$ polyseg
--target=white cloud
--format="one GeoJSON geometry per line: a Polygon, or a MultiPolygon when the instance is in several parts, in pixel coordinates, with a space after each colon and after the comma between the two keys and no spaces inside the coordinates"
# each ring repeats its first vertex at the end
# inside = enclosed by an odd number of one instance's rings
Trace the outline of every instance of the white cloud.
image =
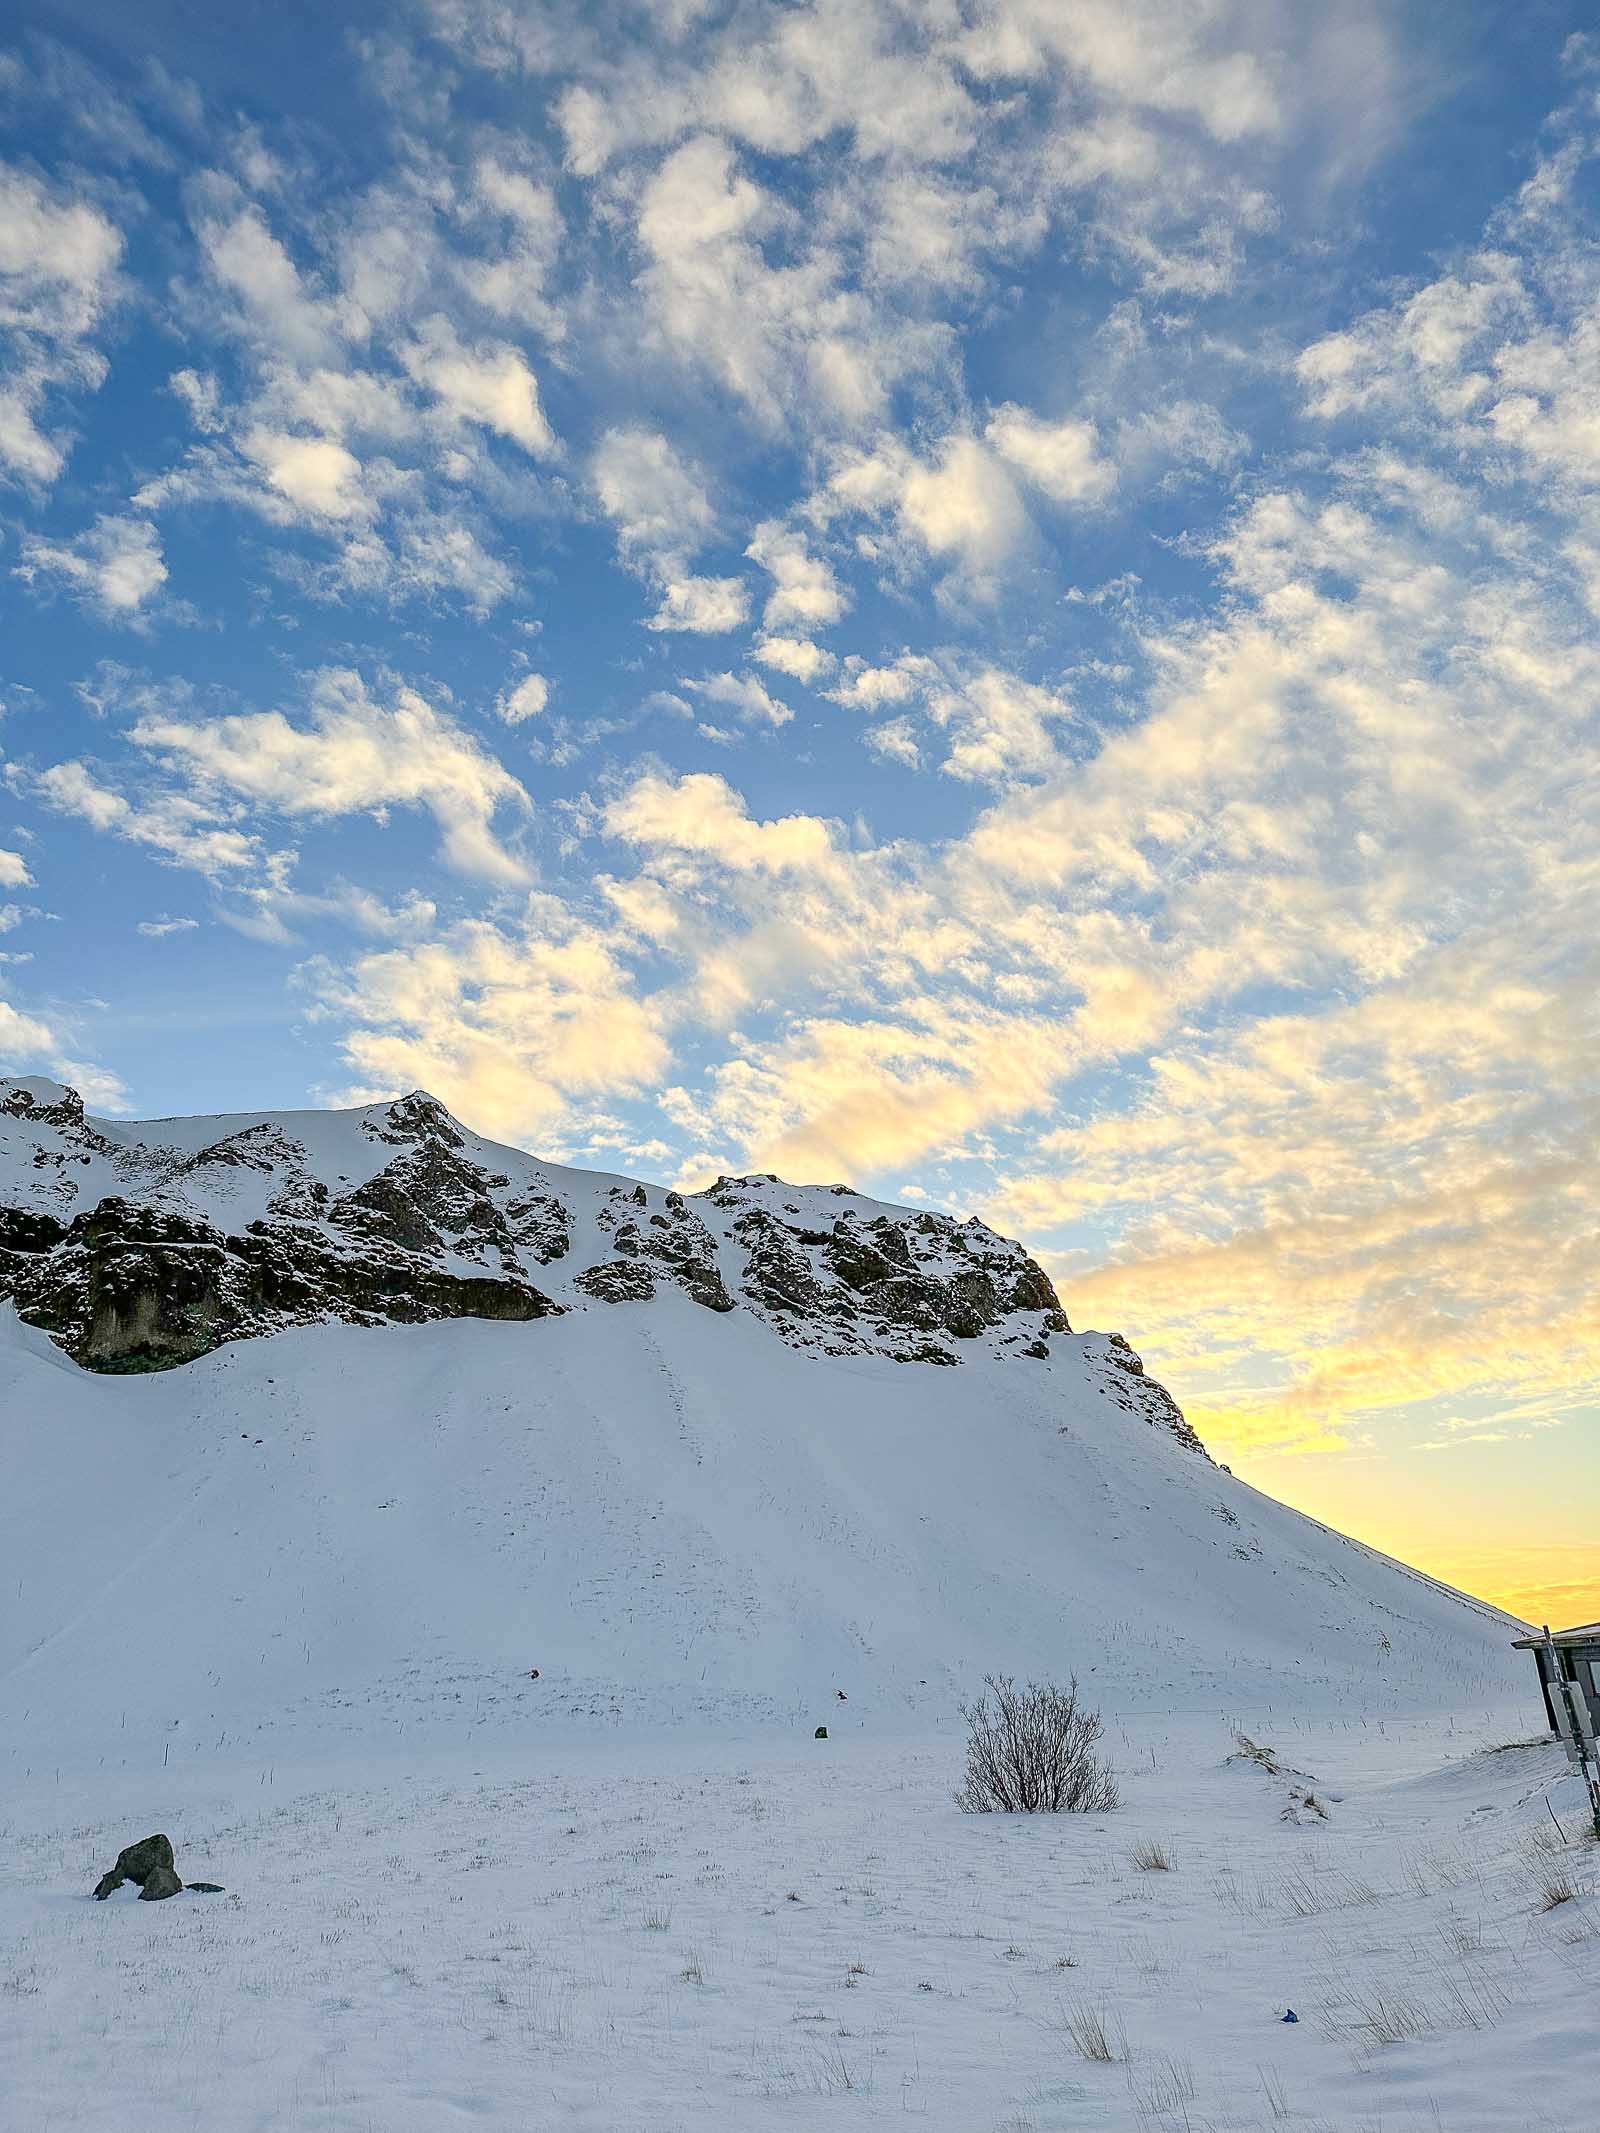
{"type": "Polygon", "coordinates": [[[872,666],[858,655],[848,656],[835,686],[827,692],[831,700],[848,707],[873,712],[885,706],[904,703],[937,677],[936,665],[924,655],[904,653],[890,665],[872,666]]]}
{"type": "Polygon", "coordinates": [[[1248,17],[1219,8],[1201,14],[1148,0],[1129,6],[1114,0],[1080,0],[1069,10],[1053,5],[1051,0],[1010,0],[997,14],[1013,40],[1009,50],[990,42],[1000,73],[1032,74],[1049,56],[1114,101],[1194,117],[1219,141],[1230,143],[1249,135],[1275,132],[1283,121],[1285,90],[1275,79],[1272,58],[1250,44],[1248,17]]]}
{"type": "Polygon", "coordinates": [[[1097,432],[1091,422],[1069,420],[1051,423],[1012,403],[997,409],[985,427],[985,441],[1039,491],[1055,503],[1091,505],[1103,501],[1117,484],[1116,468],[1099,455],[1097,432]]]}
{"type": "Polygon", "coordinates": [[[361,464],[354,454],[332,438],[317,436],[293,436],[255,427],[241,438],[243,451],[260,468],[270,488],[299,513],[319,519],[346,521],[373,517],[374,501],[363,491],[361,464]]]}
{"type": "Polygon", "coordinates": [[[320,554],[299,543],[270,557],[276,571],[319,599],[400,602],[455,595],[480,615],[514,596],[518,579],[490,544],[489,522],[528,507],[524,454],[544,461],[558,451],[529,361],[512,340],[477,330],[483,310],[533,323],[541,301],[530,288],[484,285],[482,306],[464,291],[499,263],[514,279],[534,270],[532,224],[539,220],[537,189],[493,156],[478,158],[470,176],[405,170],[350,203],[343,221],[310,215],[284,187],[272,203],[277,229],[229,177],[205,173],[189,189],[203,281],[181,295],[192,328],[208,330],[224,361],[177,371],[170,384],[188,410],[198,438],[180,463],[146,481],[135,501],[150,512],[196,503],[242,505],[274,528],[304,530],[323,544],[320,554]],[[492,257],[471,249],[486,234],[492,257]]]}
{"type": "Polygon", "coordinates": [[[1005,784],[1017,779],[1040,776],[1058,767],[1058,731],[1071,712],[1064,696],[993,665],[976,665],[951,653],[935,657],[906,651],[891,663],[874,667],[855,656],[847,659],[834,687],[826,692],[831,701],[872,716],[887,709],[916,703],[923,721],[922,731],[909,715],[870,727],[864,737],[871,751],[917,768],[927,747],[937,746],[940,733],[946,737],[940,769],[963,782],[1005,784]]]}
{"type": "Polygon", "coordinates": [[[133,621],[169,578],[157,532],[147,520],[102,515],[92,528],[72,542],[52,542],[38,535],[23,538],[23,563],[14,573],[29,581],[41,575],[62,580],[87,603],[112,620],[133,621]]]}
{"type": "Polygon", "coordinates": [[[736,171],[734,157],[726,143],[709,135],[684,144],[665,160],[650,180],[640,201],[638,231],[647,248],[661,258],[679,259],[742,233],[763,216],[768,204],[761,189],[736,171]]]}
{"type": "Polygon", "coordinates": [[[509,230],[509,238],[478,255],[457,256],[456,271],[473,301],[497,317],[537,328],[549,342],[560,342],[566,335],[566,320],[560,307],[549,299],[548,284],[558,262],[564,230],[553,189],[491,154],[480,157],[473,168],[470,198],[458,212],[490,220],[509,230]]]}
{"type": "Polygon", "coordinates": [[[1010,482],[974,439],[956,436],[946,441],[934,466],[914,463],[906,469],[896,502],[902,523],[936,555],[959,554],[973,569],[985,570],[1005,559],[1021,537],[1023,516],[1010,482]]]}
{"type": "Polygon", "coordinates": [[[744,175],[726,139],[704,133],[673,149],[646,180],[640,199],[637,230],[646,265],[635,283],[643,315],[635,332],[661,361],[705,377],[764,429],[854,433],[883,419],[894,382],[936,364],[948,346],[948,332],[897,307],[884,308],[850,276],[847,255],[831,237],[842,232],[830,213],[828,229],[806,228],[794,211],[744,175]]]}
{"type": "Polygon", "coordinates": [[[807,639],[779,635],[760,638],[753,648],[753,657],[761,663],[804,683],[813,683],[831,672],[836,662],[833,654],[807,639]]]}
{"type": "Polygon", "coordinates": [[[420,807],[432,814],[440,830],[445,859],[462,871],[509,883],[527,879],[526,869],[496,838],[491,823],[501,807],[527,812],[531,805],[525,790],[477,740],[408,687],[396,688],[391,705],[376,703],[353,671],[331,669],[319,676],[312,693],[310,726],[295,726],[280,712],[237,714],[203,722],[146,714],[131,730],[137,744],[194,778],[199,791],[231,794],[290,816],[333,817],[359,812],[379,815],[392,806],[420,807]]]}
{"type": "Polygon", "coordinates": [[[661,604],[646,626],[655,631],[725,634],[743,625],[749,614],[749,591],[744,581],[736,578],[687,575],[667,578],[661,585],[661,604]]]}
{"type": "Polygon", "coordinates": [[[506,562],[485,550],[472,526],[448,511],[434,510],[409,521],[402,512],[390,540],[367,529],[346,540],[326,574],[308,573],[308,590],[358,593],[397,602],[444,591],[459,593],[473,613],[483,615],[512,596],[517,584],[506,562]]]}
{"type": "Polygon", "coordinates": [[[519,352],[505,343],[486,343],[471,349],[464,347],[448,319],[437,315],[424,321],[414,342],[401,351],[408,373],[459,420],[477,423],[516,442],[533,457],[548,456],[555,448],[555,438],[542,410],[536,379],[519,352]]]}
{"type": "Polygon", "coordinates": [[[709,703],[731,710],[745,723],[780,727],[792,720],[793,712],[787,705],[773,698],[759,679],[749,674],[737,675],[727,671],[684,681],[683,686],[709,703]]]}
{"type": "Polygon", "coordinates": [[[26,861],[21,854],[0,848],[0,886],[9,888],[33,885],[34,878],[26,861]]]}
{"type": "Polygon", "coordinates": [[[871,752],[887,760],[897,762],[907,768],[920,769],[923,765],[923,757],[912,721],[906,717],[877,722],[865,733],[865,744],[871,752]]]}
{"type": "Polygon", "coordinates": [[[765,822],[752,821],[741,797],[718,775],[695,773],[673,778],[651,773],[642,776],[604,810],[608,833],[651,851],[672,851],[704,855],[735,871],[777,874],[833,872],[836,855],[833,826],[815,817],[798,815],[765,822]]]}
{"type": "Polygon", "coordinates": [[[937,684],[928,692],[929,715],[953,737],[942,767],[944,773],[967,782],[1003,784],[1019,777],[1040,777],[1058,766],[1057,730],[1071,714],[1067,700],[1051,691],[993,667],[983,668],[956,686],[937,684]]]}
{"type": "Polygon", "coordinates": [[[187,367],[174,372],[168,381],[169,389],[184,403],[194,427],[202,433],[215,433],[221,429],[219,385],[216,376],[187,367]]]}
{"type": "Polygon", "coordinates": [[[619,428],[606,431],[593,457],[592,476],[602,510],[615,524],[624,554],[651,557],[666,553],[691,553],[709,537],[714,525],[713,509],[701,477],[662,434],[639,428],[619,428]]]}
{"type": "Polygon", "coordinates": [[[69,436],[43,425],[44,408],[58,387],[98,388],[107,373],[106,359],[89,340],[116,296],[123,241],[117,228],[101,210],[0,161],[0,346],[5,352],[4,376],[0,380],[0,473],[27,486],[42,489],[58,478],[66,462],[69,436]]]}
{"type": "Polygon", "coordinates": [[[504,723],[515,726],[542,713],[548,705],[550,690],[548,680],[536,673],[528,673],[500,692],[495,704],[496,713],[504,723]]]}
{"type": "Polygon", "coordinates": [[[112,833],[160,852],[170,863],[216,877],[255,865],[259,855],[256,838],[219,822],[217,808],[184,792],[160,792],[132,802],[123,794],[102,784],[82,761],[68,760],[42,771],[35,782],[42,797],[55,811],[78,817],[100,832],[112,833]]]}
{"type": "Polygon", "coordinates": [[[583,1098],[614,1100],[659,1078],[670,1057],[656,1009],[637,997],[616,936],[580,920],[556,898],[533,897],[521,919],[503,929],[475,920],[407,945],[362,957],[347,974],[319,962],[306,975],[319,1003],[348,1024],[344,1052],[360,1080],[343,1098],[361,1102],[421,1084],[487,1132],[524,1144],[545,1145],[572,1128],[583,1098]]]}
{"type": "Polygon", "coordinates": [[[71,1055],[67,1049],[70,1039],[38,1016],[22,1012],[5,999],[0,999],[0,1052],[13,1068],[40,1067],[50,1076],[78,1089],[88,1103],[101,1112],[122,1112],[127,1110],[127,1091],[119,1078],[107,1069],[71,1055]]]}
{"type": "Polygon", "coordinates": [[[1001,457],[968,433],[950,433],[930,460],[917,456],[898,438],[885,438],[874,451],[840,465],[814,506],[826,518],[842,510],[892,518],[912,553],[955,561],[961,567],[963,588],[981,599],[997,590],[997,572],[1028,536],[1028,518],[1011,474],[1001,457]]]}
{"type": "Polygon", "coordinates": [[[198,929],[198,921],[189,917],[179,917],[137,922],[136,930],[140,935],[149,938],[164,938],[198,929]]]}
{"type": "Polygon", "coordinates": [[[763,609],[763,627],[770,633],[781,632],[794,624],[809,632],[837,621],[850,605],[849,596],[839,584],[828,562],[809,553],[803,535],[775,520],[767,520],[757,527],[744,553],[775,579],[775,587],[763,609]]]}
{"type": "Polygon", "coordinates": [[[193,223],[201,254],[221,306],[219,321],[296,364],[340,367],[346,343],[364,331],[368,322],[360,308],[325,295],[307,283],[283,242],[274,234],[260,208],[221,173],[207,172],[194,185],[193,223]]]}
{"type": "Polygon", "coordinates": [[[606,431],[592,459],[591,476],[601,508],[616,526],[622,561],[656,588],[661,603],[647,625],[654,630],[714,634],[738,628],[748,616],[749,589],[740,578],[695,575],[690,566],[695,553],[710,539],[716,523],[712,503],[699,474],[661,434],[634,426],[606,431]]]}
{"type": "Polygon", "coordinates": [[[0,164],[0,327],[36,335],[45,340],[70,343],[93,331],[110,299],[123,247],[120,232],[96,207],[46,188],[39,180],[8,165],[0,164]]]}

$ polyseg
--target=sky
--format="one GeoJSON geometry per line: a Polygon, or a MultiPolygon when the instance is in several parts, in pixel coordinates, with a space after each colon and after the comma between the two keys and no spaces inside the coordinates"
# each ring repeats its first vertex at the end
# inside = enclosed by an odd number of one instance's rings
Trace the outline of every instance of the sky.
{"type": "Polygon", "coordinates": [[[1535,1620],[1600,1617],[1600,1224],[1595,921],[1600,885],[1600,38],[1566,0],[1437,9],[1342,0],[418,0],[386,7],[23,0],[0,62],[0,1063],[74,1082],[98,1111],[130,1117],[366,1101],[425,1086],[477,1129],[551,1157],[687,1184],[756,1169],[979,1214],[1040,1253],[1075,1324],[1124,1330],[1236,1473],[1535,1620]]]}

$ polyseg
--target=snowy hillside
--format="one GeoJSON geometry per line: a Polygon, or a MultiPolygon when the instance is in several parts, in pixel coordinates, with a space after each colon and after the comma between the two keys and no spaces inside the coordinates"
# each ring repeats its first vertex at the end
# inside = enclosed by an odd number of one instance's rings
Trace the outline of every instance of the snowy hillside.
{"type": "Polygon", "coordinates": [[[85,1119],[68,1091],[11,1084],[4,1194],[16,1294],[0,1335],[3,1557],[15,1581],[0,1633],[0,1727],[9,1764],[246,1753],[535,1735],[570,1726],[907,1727],[945,1715],[986,1669],[1081,1671],[1113,1707],[1404,1710],[1488,1705],[1516,1679],[1505,1620],[1263,1498],[1206,1460],[1173,1404],[1113,1336],[1071,1333],[1047,1280],[1024,1252],[977,1225],[882,1207],[844,1192],[740,1179],[693,1198],[553,1167],[476,1140],[424,1097],[362,1112],[118,1125],[85,1119]],[[388,1323],[416,1294],[469,1311],[487,1289],[538,1296],[538,1311],[388,1323]],[[81,1369],[66,1349],[114,1362],[234,1335],[178,1369],[81,1369]],[[325,1277],[293,1307],[283,1298],[314,1256],[325,1277]]]}
{"type": "Polygon", "coordinates": [[[125,1125],[86,1119],[70,1092],[40,1082],[0,1085],[0,1567],[0,1787],[0,2064],[26,2133],[426,2133],[461,2122],[651,2133],[904,2124],[1035,2133],[1340,2133],[1379,2123],[1400,2133],[1580,2133],[1598,1928],[1578,1790],[1553,1743],[1515,1746],[1543,1721],[1507,1619],[1263,1497],[1214,1464],[1125,1342],[1072,1330],[1041,1270],[983,1227],[753,1178],[690,1197],[551,1167],[475,1139],[426,1097],[360,1112],[125,1125]],[[961,1816],[958,1705],[990,1670],[1079,1677],[1107,1715],[1124,1810],[1086,1818],[961,1816]],[[168,1832],[183,1879],[225,1886],[156,1904],[88,1896],[123,1844],[168,1832]],[[1538,2066],[1544,2116],[1522,2114],[1523,2069],[1538,2066]]]}

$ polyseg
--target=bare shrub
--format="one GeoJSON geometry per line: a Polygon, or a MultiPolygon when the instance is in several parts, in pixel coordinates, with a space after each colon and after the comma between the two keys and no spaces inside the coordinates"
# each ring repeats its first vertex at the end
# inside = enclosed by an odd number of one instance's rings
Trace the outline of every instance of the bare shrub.
{"type": "Polygon", "coordinates": [[[1092,1752],[1104,1733],[1100,1714],[1081,1705],[1075,1676],[1065,1690],[1052,1683],[1030,1683],[1020,1690],[1010,1676],[986,1676],[984,1694],[974,1703],[959,1707],[968,1729],[966,1782],[954,1798],[964,1813],[1095,1813],[1117,1808],[1120,1797],[1112,1769],[1092,1752]]]}
{"type": "Polygon", "coordinates": [[[1156,1839],[1145,1839],[1134,1846],[1129,1855],[1131,1864],[1140,1871],[1171,1871],[1170,1857],[1164,1846],[1156,1839]]]}

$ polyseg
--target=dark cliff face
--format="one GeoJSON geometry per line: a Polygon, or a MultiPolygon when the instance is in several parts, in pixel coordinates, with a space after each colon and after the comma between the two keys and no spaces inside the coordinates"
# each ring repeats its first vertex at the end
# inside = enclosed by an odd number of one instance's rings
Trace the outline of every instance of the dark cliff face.
{"type": "Polygon", "coordinates": [[[9,1248],[0,1253],[0,1292],[10,1291],[25,1322],[43,1327],[85,1367],[115,1371],[158,1369],[188,1361],[227,1341],[296,1323],[335,1318],[357,1323],[413,1322],[452,1316],[529,1321],[560,1309],[532,1285],[515,1279],[462,1277],[430,1267],[415,1255],[376,1247],[360,1255],[329,1251],[308,1228],[288,1222],[256,1224],[244,1235],[227,1235],[189,1218],[107,1196],[43,1250],[9,1248]]]}
{"type": "MultiPolygon", "coordinates": [[[[225,1342],[331,1318],[364,1325],[468,1317],[519,1321],[678,1297],[717,1316],[746,1311],[796,1349],[952,1367],[974,1353],[1033,1365],[1072,1331],[1048,1277],[1026,1251],[975,1221],[875,1204],[842,1186],[794,1188],[771,1176],[725,1177],[698,1196],[553,1167],[474,1137],[424,1092],[364,1111],[122,1125],[88,1118],[74,1092],[41,1083],[0,1082],[0,1293],[85,1367],[109,1371],[157,1370],[186,1362],[225,1342]]],[[[1094,1351],[1118,1404],[1199,1446],[1175,1405],[1117,1336],[1094,1351]]]]}
{"type": "Polygon", "coordinates": [[[531,1321],[562,1309],[524,1274],[519,1239],[533,1241],[535,1259],[558,1256],[566,1241],[559,1208],[526,1201],[503,1210],[490,1198],[484,1172],[459,1154],[463,1138],[441,1106],[419,1096],[396,1106],[370,1136],[400,1151],[355,1189],[338,1197],[311,1170],[303,1145],[267,1120],[178,1156],[112,1139],[88,1120],[74,1091],[43,1103],[14,1083],[0,1099],[0,1113],[25,1128],[44,1129],[27,1168],[50,1182],[45,1197],[65,1206],[89,1196],[73,1192],[73,1171],[111,1169],[123,1189],[90,1199],[66,1220],[36,1201],[0,1206],[0,1295],[13,1297],[23,1321],[47,1329],[80,1364],[104,1371],[138,1371],[179,1365],[227,1341],[328,1318],[366,1325],[457,1317],[531,1321]],[[228,1201],[234,1180],[249,1177],[265,1187],[263,1211],[235,1229],[205,1218],[193,1201],[228,1201]]]}

